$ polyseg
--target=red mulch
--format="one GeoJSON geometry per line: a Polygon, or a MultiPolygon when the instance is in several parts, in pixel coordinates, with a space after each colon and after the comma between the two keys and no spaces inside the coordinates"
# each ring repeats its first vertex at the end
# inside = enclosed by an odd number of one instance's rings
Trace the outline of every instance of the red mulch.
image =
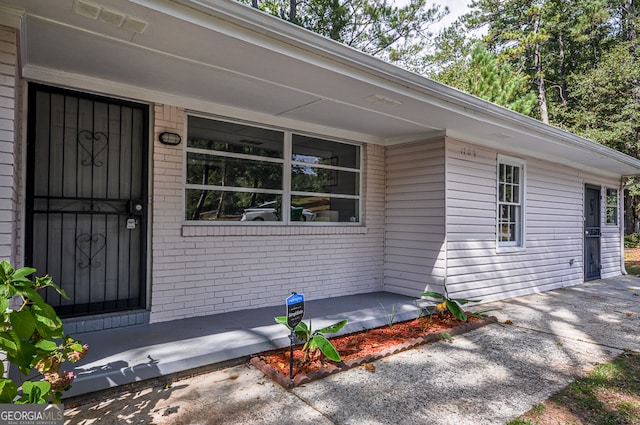
{"type": "Polygon", "coordinates": [[[301,351],[302,345],[296,346],[294,352],[294,378],[292,382],[289,378],[289,369],[290,359],[289,348],[261,354],[251,360],[252,364],[283,386],[289,388],[356,366],[373,361],[391,354],[429,342],[436,341],[442,332],[446,332],[453,336],[479,327],[494,321],[496,319],[482,319],[475,317],[469,317],[466,323],[452,316],[448,311],[443,314],[434,314],[431,318],[425,317],[399,323],[394,323],[392,327],[386,326],[332,338],[330,340],[342,357],[342,362],[337,363],[327,359],[319,351],[304,363],[303,359],[304,355],[301,351]]]}

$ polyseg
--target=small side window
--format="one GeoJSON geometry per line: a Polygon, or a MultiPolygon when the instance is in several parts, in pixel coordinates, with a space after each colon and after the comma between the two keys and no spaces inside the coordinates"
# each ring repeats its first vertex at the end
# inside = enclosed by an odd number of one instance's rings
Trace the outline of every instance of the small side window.
{"type": "Polygon", "coordinates": [[[524,247],[524,217],[525,163],[517,159],[500,156],[498,157],[497,218],[497,242],[499,247],[524,247]]]}

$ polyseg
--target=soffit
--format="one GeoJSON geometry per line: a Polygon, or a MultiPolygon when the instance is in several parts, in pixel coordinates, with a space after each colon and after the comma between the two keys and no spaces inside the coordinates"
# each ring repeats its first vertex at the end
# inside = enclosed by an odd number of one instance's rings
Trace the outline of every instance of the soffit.
{"type": "Polygon", "coordinates": [[[99,2],[100,9],[148,24],[141,33],[75,13],[78,0],[0,0],[0,4],[24,11],[20,33],[22,71],[27,78],[56,80],[73,81],[74,77],[111,82],[135,89],[132,97],[138,100],[156,101],[149,93],[166,95],[203,104],[213,104],[300,124],[326,132],[351,135],[356,140],[386,145],[424,139],[442,134],[517,154],[529,155],[611,175],[640,174],[640,162],[590,142],[380,61],[230,0],[214,2],[183,0],[174,1],[106,0],[99,2]]]}

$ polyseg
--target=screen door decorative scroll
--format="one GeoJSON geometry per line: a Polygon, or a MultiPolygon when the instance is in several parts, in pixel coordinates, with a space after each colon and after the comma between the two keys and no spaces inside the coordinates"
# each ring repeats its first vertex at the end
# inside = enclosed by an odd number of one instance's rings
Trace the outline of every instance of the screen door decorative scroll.
{"type": "Polygon", "coordinates": [[[68,293],[68,301],[51,290],[44,294],[47,302],[54,306],[62,318],[145,308],[147,218],[147,170],[148,106],[37,85],[31,85],[29,95],[29,117],[27,157],[26,265],[36,267],[38,275],[48,274],[68,293]]]}

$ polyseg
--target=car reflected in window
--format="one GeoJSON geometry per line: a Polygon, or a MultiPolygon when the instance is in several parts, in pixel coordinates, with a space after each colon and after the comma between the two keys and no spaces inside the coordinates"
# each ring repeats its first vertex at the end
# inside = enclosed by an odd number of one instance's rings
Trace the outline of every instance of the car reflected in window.
{"type": "MultiPolygon", "coordinates": [[[[241,221],[279,221],[279,215],[276,209],[276,201],[270,201],[253,207],[245,209],[241,219],[241,221]]],[[[291,206],[291,210],[290,221],[311,221],[315,220],[316,215],[313,211],[300,207],[291,206]]]]}

